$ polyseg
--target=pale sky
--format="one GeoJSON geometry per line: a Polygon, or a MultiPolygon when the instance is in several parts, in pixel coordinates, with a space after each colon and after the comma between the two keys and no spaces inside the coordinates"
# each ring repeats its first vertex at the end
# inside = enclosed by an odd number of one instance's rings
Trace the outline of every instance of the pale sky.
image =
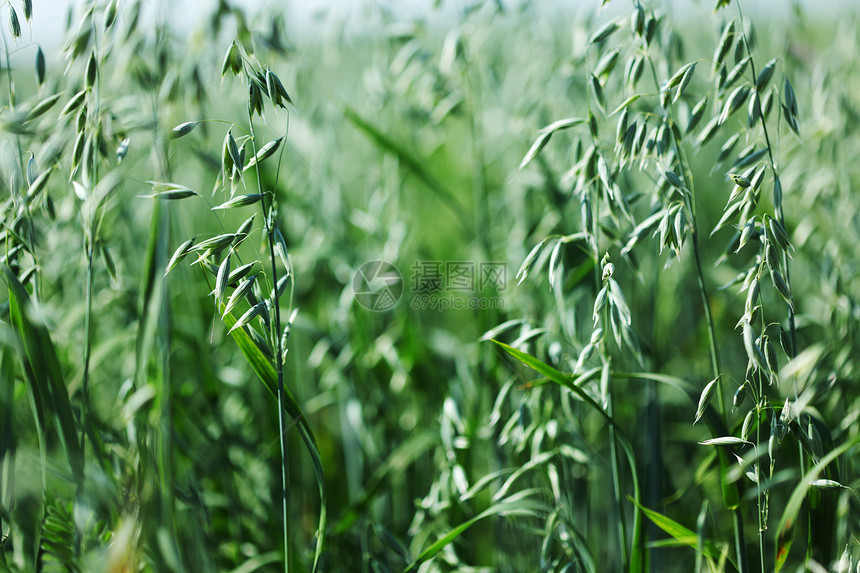
{"type": "MultiPolygon", "coordinates": [[[[243,6],[249,9],[276,6],[286,7],[288,11],[288,23],[298,30],[306,31],[314,29],[313,22],[315,18],[325,21],[326,15],[332,15],[351,21],[360,22],[362,13],[366,15],[368,6],[383,5],[409,16],[418,16],[432,11],[433,0],[229,0],[230,4],[243,6]]],[[[63,36],[67,14],[70,6],[80,4],[80,0],[34,0],[33,40],[49,48],[58,46],[63,36]]],[[[144,9],[151,11],[158,6],[169,6],[171,13],[185,15],[199,13],[203,17],[209,14],[218,0],[143,0],[144,9]]],[[[851,7],[856,10],[859,3],[855,0],[800,0],[801,4],[808,8],[815,6],[815,16],[825,17],[841,8],[851,7]]],[[[765,10],[771,15],[775,9],[787,14],[793,1],[789,0],[745,0],[742,4],[751,15],[765,10]]],[[[654,0],[651,4],[662,4],[671,6],[673,11],[680,12],[702,10],[709,13],[714,0],[654,0]]],[[[582,9],[599,4],[599,0],[531,0],[532,7],[556,6],[560,3],[582,9]]],[[[452,13],[473,2],[465,0],[442,0],[441,4],[452,13]]],[[[627,9],[630,4],[630,0],[612,0],[610,8],[627,9]]],[[[502,0],[506,6],[519,6],[529,0],[502,0]]],[[[19,2],[12,0],[19,12],[19,18],[23,21],[19,2]]],[[[194,28],[195,22],[189,18],[187,25],[194,28]]],[[[324,32],[325,26],[320,25],[319,30],[324,32]]]]}

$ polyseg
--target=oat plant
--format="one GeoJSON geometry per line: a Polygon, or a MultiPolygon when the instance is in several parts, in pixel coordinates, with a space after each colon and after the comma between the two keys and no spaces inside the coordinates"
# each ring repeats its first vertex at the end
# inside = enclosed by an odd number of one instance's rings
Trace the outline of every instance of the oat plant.
{"type": "MultiPolygon", "coordinates": [[[[253,369],[267,387],[277,398],[280,454],[281,458],[281,496],[285,571],[293,570],[293,544],[288,457],[288,430],[295,424],[314,465],[320,494],[320,514],[313,551],[313,570],[317,571],[326,530],[326,498],[321,461],[314,437],[301,409],[284,380],[284,368],[291,330],[298,311],[293,305],[294,276],[286,242],[278,226],[278,177],[282,155],[282,143],[288,135],[288,115],[292,100],[277,75],[258,61],[250,46],[237,39],[231,43],[222,64],[222,77],[229,74],[243,78],[247,87],[247,125],[220,121],[228,125],[221,152],[221,167],[213,193],[223,195],[223,202],[210,209],[229,213],[236,209],[259,208],[263,229],[254,229],[255,215],[251,215],[232,233],[223,233],[198,242],[192,237],[178,247],[167,265],[167,273],[189,254],[196,259],[192,261],[215,279],[212,294],[219,316],[253,369]],[[255,124],[255,115],[264,121],[267,104],[284,111],[287,123],[283,135],[262,145],[257,136],[259,128],[255,124]],[[263,259],[244,263],[240,247],[257,233],[262,234],[266,255],[263,259]],[[275,178],[272,189],[264,189],[263,164],[271,158],[276,158],[275,178]],[[288,318],[282,321],[282,305],[287,306],[288,318]],[[237,319],[233,315],[240,310],[244,311],[237,319]],[[243,134],[234,136],[233,129],[243,134]],[[257,187],[249,192],[248,186],[257,187]]],[[[198,195],[188,187],[171,183],[159,183],[154,186],[154,197],[166,199],[182,199],[198,195]]],[[[190,121],[178,125],[170,133],[171,138],[178,139],[191,133],[200,122],[190,121]]]]}
{"type": "MultiPolygon", "coordinates": [[[[714,18],[723,22],[712,56],[685,62],[683,40],[666,17],[636,1],[624,17],[610,20],[590,34],[584,64],[589,68],[587,114],[557,121],[543,128],[519,168],[530,164],[558,131],[577,130],[572,149],[575,163],[567,175],[583,209],[579,233],[549,236],[534,247],[519,271],[520,278],[548,259],[550,285],[557,290],[565,279],[559,250],[576,244],[596,262],[605,249],[597,282],[590,341],[581,347],[571,375],[557,374],[546,379],[579,387],[600,377],[601,412],[613,416],[613,379],[638,379],[669,383],[688,393],[696,408],[694,422],[705,421],[712,436],[698,443],[714,449],[725,509],[733,525],[732,555],[703,538],[701,519],[698,537],[683,525],[634,501],[634,505],[680,544],[690,544],[711,568],[751,571],[745,525],[753,525],[758,532],[756,552],[760,570],[781,569],[786,562],[803,498],[809,503],[807,559],[827,564],[834,560],[835,539],[822,531],[833,529],[832,518],[821,513],[825,501],[811,484],[838,483],[832,461],[855,444],[851,440],[834,449],[822,421],[806,410],[794,376],[781,380],[777,344],[789,362],[798,356],[795,310],[789,268],[793,249],[784,211],[785,192],[780,177],[780,137],[798,137],[798,102],[788,77],[777,87],[779,57],[760,63],[739,3],[717,2],[714,18]],[[611,328],[618,351],[627,350],[638,363],[659,361],[642,353],[609,252],[617,252],[634,274],[639,273],[639,253],[647,236],[654,236],[668,264],[691,254],[707,336],[712,380],[699,386],[667,372],[624,372],[612,367],[612,354],[602,341],[611,328]],[[723,228],[736,229],[718,265],[741,254],[749,266],[729,285],[740,284],[747,297],[736,329],[740,330],[748,364],[741,372],[725,369],[720,358],[725,338],[714,318],[703,245],[723,228]],[[780,446],[791,429],[796,436],[799,456],[794,489],[773,538],[767,539],[772,482],[780,446]],[[724,212],[709,236],[704,234],[697,206],[703,201],[696,189],[714,175],[724,176],[730,188],[724,212]],[[695,176],[690,157],[699,154],[712,160],[710,177],[695,176]],[[755,490],[754,518],[749,521],[744,480],[755,490]],[[778,385],[794,385],[794,394],[782,400],[769,396],[778,385]],[[736,422],[733,417],[747,394],[753,405],[736,422]],[[727,405],[725,384],[736,380],[731,411],[727,405]],[[728,137],[715,153],[707,143],[728,131],[728,137]],[[583,372],[596,351],[603,366],[583,372]],[[762,199],[763,188],[772,188],[772,196],[762,199]],[[765,281],[776,297],[763,294],[765,281]],[[710,68],[709,81],[703,81],[703,68],[710,68]],[[734,151],[743,138],[747,146],[734,151]],[[648,210],[637,207],[647,200],[648,210]],[[609,126],[611,137],[601,134],[609,126]]],[[[619,507],[617,536],[624,569],[637,570],[635,548],[628,548],[613,431],[609,435],[614,494],[619,507]]],[[[505,344],[507,352],[546,376],[548,365],[505,344]]]]}

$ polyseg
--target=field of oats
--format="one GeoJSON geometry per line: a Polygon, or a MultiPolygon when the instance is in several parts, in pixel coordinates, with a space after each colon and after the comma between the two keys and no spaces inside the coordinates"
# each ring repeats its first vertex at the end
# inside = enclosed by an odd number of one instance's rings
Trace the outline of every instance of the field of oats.
{"type": "Polygon", "coordinates": [[[375,572],[860,571],[860,195],[860,89],[858,13],[845,12],[821,21],[797,8],[762,12],[743,0],[685,4],[616,0],[569,9],[503,1],[441,2],[410,15],[381,0],[316,13],[314,23],[300,26],[282,12],[248,12],[220,0],[188,20],[167,2],[89,0],[71,11],[64,40],[40,46],[44,2],[8,0],[1,5],[3,52],[0,56],[0,571],[375,572]]]}

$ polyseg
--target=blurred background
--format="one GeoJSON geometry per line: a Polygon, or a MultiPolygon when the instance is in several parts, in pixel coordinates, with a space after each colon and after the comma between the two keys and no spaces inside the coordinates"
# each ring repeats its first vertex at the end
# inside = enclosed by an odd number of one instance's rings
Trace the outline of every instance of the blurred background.
{"type": "MultiPolygon", "coordinates": [[[[225,133],[248,133],[248,84],[221,68],[234,37],[282,79],[295,108],[267,107],[255,124],[257,142],[285,136],[281,155],[261,168],[261,185],[278,193],[278,219],[296,282],[283,311],[299,310],[290,339],[285,378],[315,433],[329,501],[323,571],[402,571],[426,549],[465,522],[473,524],[421,571],[616,571],[624,568],[619,516],[632,523],[633,507],[612,493],[613,452],[605,419],[485,340],[497,337],[565,373],[602,364],[596,354],[579,361],[591,343],[600,261],[574,237],[588,228],[589,205],[582,199],[582,153],[592,145],[614,158],[616,116],[606,117],[632,90],[621,78],[624,59],[605,75],[610,106],[603,114],[593,102],[586,72],[596,66],[591,34],[615,17],[624,24],[608,44],[626,59],[638,51],[628,25],[633,3],[614,0],[602,11],[596,2],[168,2],[119,0],[116,24],[99,30],[106,2],[95,3],[92,19],[72,2],[34,0],[33,20],[10,48],[17,100],[28,106],[59,93],[58,106],[20,132],[4,131],[0,151],[3,185],[24,181],[26,159],[58,169],[45,191],[52,204],[33,211],[41,302],[77,417],[82,390],[84,317],[93,314],[91,423],[104,445],[104,460],[89,455],[85,491],[74,490],[58,436],[38,433],[21,368],[3,396],[6,462],[3,524],[10,563],[24,570],[74,563],[79,570],[283,571],[277,407],[236,346],[212,304],[213,275],[187,259],[162,281],[153,253],[169,254],[190,237],[207,238],[236,229],[253,211],[211,211],[229,193],[220,180],[225,133]],[[101,173],[116,173],[121,181],[104,206],[92,306],[81,300],[86,277],[82,207],[69,182],[81,125],[95,130],[101,173]],[[59,113],[86,80],[90,52],[98,54],[99,102],[82,115],[59,113]],[[594,127],[559,131],[530,164],[518,169],[543,126],[594,113],[594,127]],[[170,180],[201,195],[153,207],[153,180],[170,180]],[[396,304],[368,310],[355,291],[380,292],[402,280],[396,304]],[[453,279],[481,267],[501,270],[500,280],[464,284],[453,279]],[[438,271],[447,283],[428,300],[421,286],[438,271]],[[34,80],[37,43],[49,67],[44,84],[34,80]],[[183,138],[168,138],[175,125],[205,119],[183,138]],[[368,261],[387,261],[386,272],[355,275],[368,261]],[[160,307],[151,306],[153,285],[164,288],[160,307]]],[[[800,138],[783,126],[775,143],[782,168],[800,349],[812,349],[804,366],[804,412],[827,430],[831,447],[857,437],[860,288],[857,278],[860,84],[856,2],[741,2],[757,65],[778,57],[778,89],[789,75],[799,102],[800,138]]],[[[711,378],[705,321],[688,246],[676,258],[647,234],[630,259],[621,250],[634,225],[604,208],[600,252],[610,252],[630,312],[639,355],[620,343],[611,347],[614,370],[659,372],[693,387],[617,377],[614,416],[636,450],[643,504],[678,521],[729,554],[732,524],[722,504],[715,454],[696,443],[714,436],[701,424],[693,425],[698,394],[711,378]]],[[[689,142],[713,317],[720,338],[727,402],[744,380],[749,357],[737,326],[746,296],[735,281],[757,261],[751,248],[734,253],[728,229],[708,237],[723,214],[730,172],[741,150],[760,143],[760,133],[737,117],[707,145],[689,142]]],[[[703,62],[677,109],[685,124],[698,100],[708,94],[712,116],[721,110],[708,69],[726,22],[739,18],[734,4],[714,14],[712,2],[649,3],[660,24],[654,79],[643,75],[639,112],[653,127],[659,84],[685,62],[703,62]]],[[[311,570],[321,503],[313,463],[296,431],[289,433],[288,452],[295,571],[311,570]]],[[[740,470],[748,546],[776,554],[775,529],[805,460],[799,438],[784,448],[773,476],[769,538],[759,541],[757,489],[740,470]]],[[[857,497],[839,488],[827,502],[833,553],[857,556],[857,497]]],[[[688,571],[697,568],[697,553],[651,526],[647,545],[652,571],[688,571]]],[[[636,222],[648,217],[661,189],[647,168],[622,180],[636,222]]],[[[259,215],[240,254],[248,260],[266,257],[259,215]]],[[[783,302],[771,288],[762,288],[772,327],[783,325],[783,302]]],[[[767,389],[776,409],[800,392],[788,384],[767,389]]],[[[729,431],[738,434],[751,401],[728,414],[729,431]]],[[[841,466],[847,485],[857,490],[856,459],[841,466]]],[[[598,376],[584,386],[595,399],[606,398],[598,376]]],[[[804,567],[805,540],[792,552],[791,566],[804,567]]],[[[772,178],[761,210],[772,210],[772,178]]],[[[16,228],[19,213],[9,207],[7,227],[16,228]]],[[[626,472],[619,486],[629,494],[634,482],[626,472]]]]}

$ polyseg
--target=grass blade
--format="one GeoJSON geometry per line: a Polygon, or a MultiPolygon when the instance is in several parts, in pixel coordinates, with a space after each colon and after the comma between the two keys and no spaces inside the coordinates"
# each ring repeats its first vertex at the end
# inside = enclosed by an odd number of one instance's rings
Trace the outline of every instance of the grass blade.
{"type": "Polygon", "coordinates": [[[419,566],[433,558],[449,544],[455,540],[467,530],[478,522],[494,515],[524,515],[533,516],[546,509],[545,505],[530,498],[539,490],[525,490],[511,496],[505,500],[493,505],[483,512],[453,528],[423,551],[408,567],[404,569],[402,573],[410,573],[418,570],[419,566]]]}
{"type": "MultiPolygon", "coordinates": [[[[513,357],[545,376],[551,381],[570,390],[604,418],[617,431],[616,438],[623,449],[627,458],[631,473],[631,478],[634,489],[633,499],[640,501],[637,467],[632,447],[622,430],[605,410],[580,387],[576,385],[566,376],[551,366],[513,347],[493,339],[492,341],[513,357]]],[[[637,505],[634,515],[633,538],[629,567],[631,572],[643,571],[645,566],[644,535],[644,530],[641,517],[641,511],[637,505]]]]}
{"type": "MultiPolygon", "coordinates": [[[[320,515],[316,533],[317,537],[312,571],[317,571],[324,543],[327,519],[327,500],[322,462],[319,449],[309,424],[303,413],[299,404],[288,387],[284,384],[284,395],[283,408],[290,418],[297,426],[313,465],[320,496],[320,515]]],[[[278,385],[276,372],[270,360],[266,357],[244,329],[235,327],[237,322],[231,313],[224,313],[222,318],[230,333],[240,350],[254,371],[273,396],[278,396],[278,385]]],[[[221,304],[218,308],[223,311],[225,305],[221,304]]]]}
{"type": "Polygon", "coordinates": [[[10,317],[20,344],[21,359],[30,382],[46,400],[42,407],[50,405],[50,409],[57,423],[60,437],[76,482],[80,484],[83,480],[83,462],[81,445],[78,440],[73,412],[55,348],[46,326],[31,320],[32,303],[25,289],[10,268],[4,264],[1,269],[9,288],[10,317]]]}
{"type": "Polygon", "coordinates": [[[775,569],[777,573],[784,567],[793,542],[794,529],[798,518],[798,514],[809,489],[817,482],[822,471],[837,458],[860,443],[860,433],[827,454],[810,470],[806,473],[802,480],[795,487],[782,515],[777,529],[778,535],[777,540],[775,569]]]}
{"type": "MultiPolygon", "coordinates": [[[[670,518],[664,515],[643,506],[631,498],[629,498],[654,524],[681,544],[692,548],[698,550],[699,541],[696,533],[670,518]]],[[[709,541],[705,541],[702,547],[702,552],[712,559],[719,560],[723,553],[716,545],[709,541]]],[[[734,566],[736,564],[730,560],[734,566]]]]}
{"type": "Polygon", "coordinates": [[[451,190],[446,187],[440,180],[430,173],[419,158],[414,155],[400,143],[396,142],[376,127],[364,119],[353,109],[346,107],[344,111],[344,116],[361,131],[381,150],[396,156],[401,163],[442,200],[457,217],[466,229],[471,228],[471,223],[466,216],[462,207],[451,190]]]}

